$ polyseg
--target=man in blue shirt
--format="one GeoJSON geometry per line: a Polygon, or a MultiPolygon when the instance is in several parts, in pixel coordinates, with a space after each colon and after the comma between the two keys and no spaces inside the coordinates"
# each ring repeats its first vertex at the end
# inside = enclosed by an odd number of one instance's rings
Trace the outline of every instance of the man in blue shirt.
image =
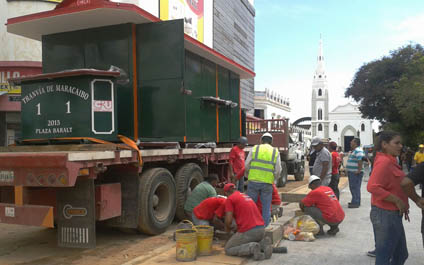
{"type": "Polygon", "coordinates": [[[360,146],[360,138],[355,138],[350,142],[351,148],[351,152],[348,158],[346,168],[348,176],[349,184],[350,191],[352,195],[352,201],[348,204],[348,208],[359,208],[361,200],[361,192],[360,192],[363,175],[363,159],[365,155],[364,152],[360,146]]]}

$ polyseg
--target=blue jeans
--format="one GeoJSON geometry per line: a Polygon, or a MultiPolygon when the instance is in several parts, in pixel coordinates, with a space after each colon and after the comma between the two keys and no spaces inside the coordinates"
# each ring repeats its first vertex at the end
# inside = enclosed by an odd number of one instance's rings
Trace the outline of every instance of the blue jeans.
{"type": "Polygon", "coordinates": [[[244,176],[242,176],[241,175],[240,180],[238,180],[236,184],[237,190],[241,192],[242,194],[244,191],[244,176]]]}
{"type": "Polygon", "coordinates": [[[358,205],[360,205],[361,199],[361,185],[363,176],[363,172],[359,173],[359,174],[355,172],[349,171],[348,172],[349,187],[352,195],[352,199],[351,204],[358,205]]]}
{"type": "Polygon", "coordinates": [[[376,247],[376,265],[403,265],[408,257],[408,253],[404,229],[401,216],[398,211],[385,210],[372,205],[371,209],[370,218],[373,225],[375,235],[376,247]]]}
{"type": "Polygon", "coordinates": [[[273,189],[272,184],[257,182],[249,181],[248,184],[247,191],[247,195],[252,198],[252,199],[256,204],[259,196],[262,204],[262,215],[265,225],[265,227],[267,227],[270,221],[271,213],[271,206],[273,189]]]}

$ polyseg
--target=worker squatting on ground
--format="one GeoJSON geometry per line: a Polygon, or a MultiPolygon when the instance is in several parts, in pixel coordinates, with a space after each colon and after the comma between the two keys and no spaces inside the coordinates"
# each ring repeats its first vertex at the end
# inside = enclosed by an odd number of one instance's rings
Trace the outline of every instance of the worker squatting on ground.
{"type": "Polygon", "coordinates": [[[225,211],[225,204],[226,198],[222,196],[216,197],[211,197],[204,200],[198,205],[194,208],[192,216],[194,225],[210,225],[214,226],[215,230],[224,230],[224,224],[222,220],[220,220],[224,217],[225,211]]]}
{"type": "Polygon", "coordinates": [[[240,192],[244,192],[244,187],[245,165],[245,153],[244,148],[247,146],[248,142],[248,138],[241,136],[237,144],[231,149],[229,156],[229,161],[230,173],[232,181],[240,192]]]}
{"type": "Polygon", "coordinates": [[[186,201],[184,205],[184,209],[186,214],[186,216],[189,220],[193,220],[192,213],[194,208],[198,205],[205,199],[211,197],[216,197],[217,195],[215,188],[219,180],[218,175],[216,174],[210,174],[208,178],[204,181],[196,186],[193,190],[188,196],[186,201]]]}
{"type": "Polygon", "coordinates": [[[231,232],[232,223],[234,218],[237,225],[237,231],[227,242],[225,246],[225,254],[232,256],[252,256],[256,260],[269,259],[272,255],[272,250],[271,239],[268,237],[264,237],[265,233],[264,221],[256,205],[250,197],[235,190],[235,184],[229,183],[224,186],[224,191],[227,198],[225,205],[225,229],[227,233],[231,232]]]}
{"type": "Polygon", "coordinates": [[[318,176],[312,175],[309,179],[309,187],[312,191],[308,193],[306,197],[299,203],[300,207],[304,212],[312,217],[318,223],[320,227],[320,231],[318,235],[324,235],[323,225],[326,224],[330,226],[330,228],[327,232],[327,234],[332,235],[336,235],[339,231],[338,225],[344,220],[345,214],[332,189],[325,186],[321,186],[321,180],[318,176]]]}
{"type": "Polygon", "coordinates": [[[266,133],[262,136],[260,145],[255,145],[250,152],[246,160],[246,166],[245,168],[248,179],[247,195],[256,203],[259,196],[263,204],[262,215],[266,227],[270,223],[270,212],[273,188],[272,187],[275,178],[279,178],[281,171],[281,163],[279,150],[271,146],[272,142],[272,136],[270,133],[266,133]]]}

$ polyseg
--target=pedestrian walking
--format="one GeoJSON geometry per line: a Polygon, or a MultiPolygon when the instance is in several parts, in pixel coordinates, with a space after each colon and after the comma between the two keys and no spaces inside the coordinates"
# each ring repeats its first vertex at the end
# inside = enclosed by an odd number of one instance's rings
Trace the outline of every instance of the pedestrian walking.
{"type": "Polygon", "coordinates": [[[327,234],[332,235],[336,235],[339,231],[338,225],[344,220],[345,214],[342,208],[333,191],[330,187],[321,186],[321,180],[318,176],[312,175],[309,179],[309,187],[312,191],[308,193],[304,199],[299,203],[300,208],[307,214],[311,216],[320,226],[320,231],[318,235],[322,235],[325,233],[322,227],[326,224],[330,226],[330,228],[327,232],[327,234]]]}
{"type": "Polygon", "coordinates": [[[405,175],[397,161],[396,157],[400,154],[402,147],[400,134],[389,131],[382,131],[378,138],[376,147],[377,153],[375,158],[374,167],[367,186],[367,190],[371,193],[371,207],[370,218],[373,226],[374,232],[376,251],[376,265],[383,265],[392,264],[403,265],[408,257],[408,253],[404,229],[402,221],[403,215],[408,221],[408,198],[402,189],[400,184],[405,175]]]}
{"type": "Polygon", "coordinates": [[[232,179],[232,181],[240,192],[244,192],[244,187],[245,165],[245,153],[244,148],[247,146],[248,142],[248,138],[241,136],[237,144],[231,149],[229,157],[229,162],[230,172],[232,179]]]}
{"type": "Polygon", "coordinates": [[[424,246],[424,190],[421,191],[421,197],[416,193],[415,186],[418,184],[424,185],[424,163],[421,163],[411,172],[402,180],[401,185],[404,191],[409,198],[416,203],[417,206],[422,209],[422,213],[421,230],[423,242],[423,248],[424,246]]]}
{"type": "Polygon", "coordinates": [[[230,183],[224,186],[224,191],[227,198],[225,205],[225,228],[227,233],[231,232],[233,220],[235,220],[237,227],[237,232],[229,239],[225,245],[225,254],[231,256],[253,256],[254,260],[270,259],[272,255],[272,247],[270,238],[265,237],[265,231],[264,222],[260,213],[256,205],[250,197],[236,190],[234,184],[230,183]]]}
{"type": "Polygon", "coordinates": [[[272,135],[269,133],[265,133],[261,138],[261,144],[253,147],[246,160],[246,173],[248,176],[248,182],[247,193],[256,204],[259,196],[263,206],[262,211],[262,216],[265,223],[265,228],[270,222],[271,205],[274,179],[280,177],[281,171],[281,163],[279,151],[277,148],[272,147],[272,135]]]}
{"type": "Polygon", "coordinates": [[[360,192],[363,175],[363,163],[364,153],[360,145],[360,138],[353,138],[350,144],[351,146],[351,152],[348,158],[346,167],[348,176],[349,186],[352,197],[351,203],[348,203],[348,208],[356,208],[360,207],[361,199],[361,194],[360,192]]]}
{"type": "Polygon", "coordinates": [[[321,178],[321,185],[326,186],[330,184],[331,180],[332,164],[331,155],[327,148],[324,145],[323,139],[317,136],[312,139],[311,145],[315,150],[316,154],[316,158],[314,164],[312,172],[312,174],[317,176],[321,178]]]}
{"type": "Polygon", "coordinates": [[[333,141],[332,140],[329,144],[329,148],[331,153],[332,160],[332,164],[331,179],[329,186],[334,192],[338,200],[339,200],[340,196],[339,188],[338,188],[340,176],[339,172],[339,168],[340,162],[341,162],[340,157],[337,151],[337,143],[333,141]]]}

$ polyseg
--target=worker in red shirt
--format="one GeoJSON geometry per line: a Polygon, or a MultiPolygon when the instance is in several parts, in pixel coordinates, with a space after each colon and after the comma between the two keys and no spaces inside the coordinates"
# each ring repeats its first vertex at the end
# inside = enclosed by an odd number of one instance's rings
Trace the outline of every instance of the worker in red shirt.
{"type": "Polygon", "coordinates": [[[225,210],[225,204],[226,198],[222,196],[216,197],[211,197],[204,200],[197,206],[194,208],[192,218],[193,216],[193,223],[196,225],[213,225],[216,229],[223,230],[224,228],[224,223],[220,219],[224,218],[225,210]]]}
{"type": "Polygon", "coordinates": [[[237,231],[227,242],[225,246],[225,251],[228,256],[253,256],[254,260],[262,260],[266,258],[269,259],[272,254],[272,247],[270,237],[264,237],[265,233],[264,221],[254,201],[247,195],[235,190],[235,184],[229,183],[224,186],[224,191],[227,198],[225,205],[225,229],[227,233],[231,233],[231,226],[234,218],[237,225],[237,231]]]}
{"type": "Polygon", "coordinates": [[[338,225],[344,220],[345,214],[332,189],[326,186],[321,186],[321,180],[318,176],[312,175],[309,179],[309,187],[312,191],[308,193],[306,197],[300,202],[300,207],[304,212],[312,217],[318,223],[320,227],[320,231],[318,235],[323,235],[324,233],[323,226],[326,224],[330,226],[330,228],[327,232],[327,234],[332,235],[336,235],[339,231],[338,225]]]}
{"type": "Polygon", "coordinates": [[[247,138],[242,136],[239,140],[237,144],[231,149],[229,157],[230,174],[233,182],[235,183],[237,188],[240,192],[244,192],[244,185],[245,163],[245,153],[244,148],[247,146],[248,142],[247,138]]]}
{"type": "Polygon", "coordinates": [[[341,161],[339,153],[337,151],[337,143],[333,141],[332,140],[329,144],[329,149],[331,153],[332,161],[331,166],[332,164],[331,180],[329,186],[331,188],[332,188],[338,200],[339,200],[340,193],[338,188],[340,176],[339,173],[339,166],[341,161]]]}
{"type": "MultiPolygon", "coordinates": [[[[281,199],[277,188],[275,184],[273,184],[273,189],[271,205],[271,217],[276,216],[280,216],[282,215],[282,211],[280,209],[281,205],[281,199]],[[280,210],[281,211],[281,215],[280,212],[280,210]]],[[[258,200],[256,204],[258,208],[259,212],[262,212],[262,204],[260,200],[260,198],[258,198],[258,200]]]]}

